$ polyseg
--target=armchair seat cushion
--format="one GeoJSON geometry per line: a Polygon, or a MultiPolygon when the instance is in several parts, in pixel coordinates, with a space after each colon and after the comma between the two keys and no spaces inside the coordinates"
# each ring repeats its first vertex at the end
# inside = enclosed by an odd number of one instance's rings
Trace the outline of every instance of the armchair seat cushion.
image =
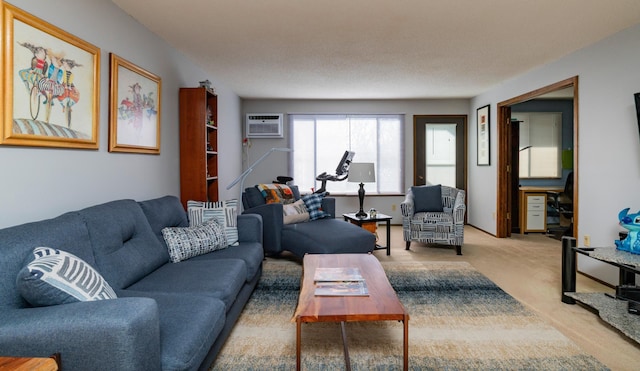
{"type": "Polygon", "coordinates": [[[448,213],[440,212],[422,212],[414,214],[411,220],[411,229],[418,231],[427,231],[441,233],[450,233],[454,232],[454,228],[453,215],[448,213]]]}

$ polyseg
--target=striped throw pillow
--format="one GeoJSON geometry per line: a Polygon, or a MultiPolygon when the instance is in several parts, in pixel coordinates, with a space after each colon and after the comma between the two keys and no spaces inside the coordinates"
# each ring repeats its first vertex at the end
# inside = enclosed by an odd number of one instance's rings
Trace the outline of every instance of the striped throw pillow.
{"type": "Polygon", "coordinates": [[[96,270],[83,260],[68,252],[48,247],[36,247],[28,257],[26,266],[21,269],[16,280],[18,289],[25,300],[34,306],[46,306],[85,301],[92,301],[118,298],[112,288],[107,282],[96,270]]]}
{"type": "Polygon", "coordinates": [[[190,200],[187,203],[187,208],[190,226],[198,226],[209,220],[214,219],[224,228],[224,232],[226,236],[227,242],[230,246],[238,246],[239,240],[237,226],[237,211],[238,203],[237,199],[233,199],[219,202],[205,202],[190,200]]]}

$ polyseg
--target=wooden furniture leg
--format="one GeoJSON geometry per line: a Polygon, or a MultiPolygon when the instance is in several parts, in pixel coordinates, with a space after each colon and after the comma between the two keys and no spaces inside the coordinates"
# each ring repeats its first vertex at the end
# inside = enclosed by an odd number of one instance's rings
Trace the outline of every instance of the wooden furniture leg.
{"type": "Polygon", "coordinates": [[[300,318],[297,318],[296,321],[296,371],[300,371],[301,367],[301,322],[300,318]]]}

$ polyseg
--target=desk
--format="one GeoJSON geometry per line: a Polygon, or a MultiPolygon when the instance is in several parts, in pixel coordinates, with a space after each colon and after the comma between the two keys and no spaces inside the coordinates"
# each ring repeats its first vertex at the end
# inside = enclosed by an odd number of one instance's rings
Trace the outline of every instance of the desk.
{"type": "Polygon", "coordinates": [[[522,233],[535,232],[546,232],[547,228],[547,191],[561,192],[564,188],[554,187],[524,186],[519,188],[519,201],[520,223],[520,229],[522,233]]]}

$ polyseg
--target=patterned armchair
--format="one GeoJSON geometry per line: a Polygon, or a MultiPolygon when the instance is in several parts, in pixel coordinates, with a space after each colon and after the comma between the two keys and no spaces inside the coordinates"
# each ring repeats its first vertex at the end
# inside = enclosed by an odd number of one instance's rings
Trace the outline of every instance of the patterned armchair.
{"type": "Polygon", "coordinates": [[[415,186],[408,189],[405,199],[400,205],[403,219],[403,237],[406,242],[406,249],[409,250],[411,241],[417,241],[423,243],[432,243],[452,245],[456,247],[456,255],[462,255],[461,250],[464,238],[464,217],[466,209],[465,200],[466,191],[446,186],[437,185],[435,186],[415,186]]]}

